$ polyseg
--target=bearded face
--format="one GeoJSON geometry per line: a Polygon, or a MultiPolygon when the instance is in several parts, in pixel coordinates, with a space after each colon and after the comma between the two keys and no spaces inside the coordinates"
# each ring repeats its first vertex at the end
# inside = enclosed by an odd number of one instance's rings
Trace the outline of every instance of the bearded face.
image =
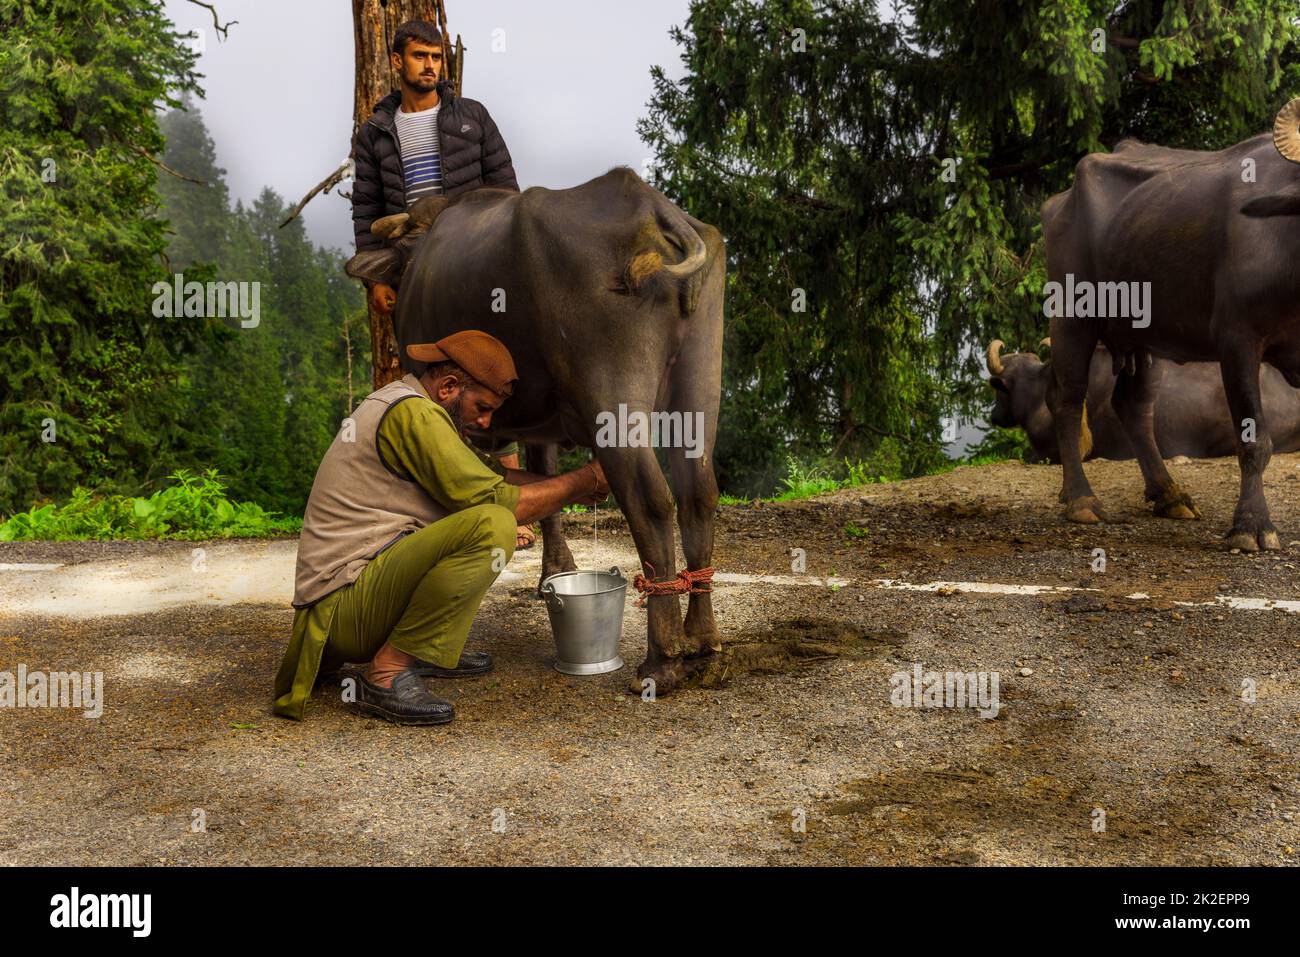
{"type": "Polygon", "coordinates": [[[458,393],[455,399],[451,401],[444,407],[448,413],[457,432],[463,439],[466,435],[467,423],[465,416],[464,404],[466,395],[466,391],[462,389],[458,393]]]}
{"type": "Polygon", "coordinates": [[[435,89],[442,73],[442,47],[417,40],[412,40],[401,55],[393,53],[395,68],[399,70],[403,84],[420,93],[426,93],[435,89]]]}

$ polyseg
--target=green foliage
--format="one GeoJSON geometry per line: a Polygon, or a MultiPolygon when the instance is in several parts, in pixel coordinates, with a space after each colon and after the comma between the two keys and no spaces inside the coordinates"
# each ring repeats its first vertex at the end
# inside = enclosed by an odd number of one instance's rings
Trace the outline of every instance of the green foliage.
{"type": "Polygon", "coordinates": [[[979,443],[968,447],[963,460],[968,464],[984,464],[992,462],[1011,460],[1028,462],[1032,460],[1034,453],[1025,433],[1022,429],[993,427],[983,437],[979,443]]]}
{"type": "Polygon", "coordinates": [[[359,287],[343,274],[341,253],[314,248],[299,221],[280,231],[285,204],[268,189],[250,209],[232,208],[212,143],[190,96],[198,91],[193,54],[154,0],[0,0],[0,262],[0,517],[37,501],[66,498],[74,487],[120,493],[157,486],[176,468],[220,470],[236,498],[287,512],[301,512],[320,458],[355,400],[369,391],[369,341],[359,287]],[[261,283],[261,323],[246,330],[235,320],[153,315],[155,282],[171,282],[178,271],[188,280],[261,283]],[[150,158],[162,154],[162,162],[206,185],[163,174],[150,158]]]}
{"type": "Polygon", "coordinates": [[[155,168],[148,158],[163,148],[155,108],[194,88],[193,56],[173,31],[156,0],[0,0],[0,233],[0,513],[41,495],[65,492],[76,484],[96,486],[128,481],[163,448],[179,426],[176,355],[194,341],[193,331],[183,320],[155,318],[150,311],[152,284],[163,277],[164,224],[153,215],[155,168]]]}
{"type": "Polygon", "coordinates": [[[688,71],[681,84],[670,83],[660,68],[651,71],[656,93],[639,131],[657,154],[655,183],[700,218],[719,226],[730,244],[723,424],[715,459],[723,487],[755,493],[770,487],[787,454],[805,460],[835,452],[856,459],[892,437],[913,471],[937,448],[942,397],[930,384],[933,360],[916,288],[890,269],[900,256],[898,232],[888,227],[888,211],[919,143],[911,135],[913,106],[882,79],[881,68],[897,59],[901,40],[879,21],[873,4],[835,4],[835,10],[799,0],[755,4],[729,0],[693,2],[687,28],[673,31],[688,71]],[[794,52],[798,30],[806,31],[807,52],[794,52]]]}
{"type": "MultiPolygon", "coordinates": [[[[781,483],[783,490],[772,496],[755,499],[724,493],[719,496],[719,506],[751,505],[755,501],[775,502],[800,500],[835,491],[871,484],[892,482],[911,477],[902,467],[902,460],[897,451],[885,441],[874,455],[864,461],[853,462],[845,458],[837,467],[823,463],[809,464],[789,457],[786,464],[787,472],[781,483]]],[[[994,428],[960,460],[943,459],[930,465],[923,474],[929,475],[940,474],[964,465],[986,465],[1010,460],[1029,461],[1032,455],[1032,448],[1021,430],[994,428]]],[[[858,528],[851,523],[843,529],[848,537],[862,537],[868,533],[867,528],[858,528]]]]}
{"type": "Polygon", "coordinates": [[[788,461],[788,474],[782,481],[784,490],[775,495],[772,500],[779,501],[802,499],[837,490],[843,486],[843,480],[834,478],[827,474],[819,467],[806,467],[792,457],[788,461]]]}
{"type": "Polygon", "coordinates": [[[786,501],[802,499],[841,489],[894,480],[903,477],[899,469],[897,456],[886,451],[883,456],[874,456],[867,461],[851,462],[846,458],[838,466],[804,463],[791,456],[787,460],[787,473],[782,482],[783,490],[764,501],[786,501]]]}
{"type": "Polygon", "coordinates": [[[188,429],[169,460],[172,467],[217,468],[229,480],[233,494],[288,513],[302,513],[319,462],[352,405],[369,391],[369,334],[360,289],[342,271],[342,254],[315,248],[309,241],[300,218],[280,229],[288,210],[281,198],[268,188],[250,207],[228,207],[221,170],[201,116],[187,103],[188,111],[172,111],[162,121],[169,142],[163,161],[212,188],[165,176],[158,181],[172,233],[173,266],[188,278],[206,276],[261,284],[260,323],[247,329],[232,321],[208,320],[203,341],[184,365],[188,429]],[[352,367],[351,397],[349,401],[348,349],[352,367]]]}
{"type": "Polygon", "coordinates": [[[12,516],[0,526],[0,541],[114,539],[199,539],[291,535],[302,529],[299,518],[281,518],[253,503],[229,501],[225,486],[214,469],[198,477],[182,469],[169,477],[176,483],[145,498],[116,495],[96,495],[84,487],[76,487],[66,505],[45,504],[12,516]]]}

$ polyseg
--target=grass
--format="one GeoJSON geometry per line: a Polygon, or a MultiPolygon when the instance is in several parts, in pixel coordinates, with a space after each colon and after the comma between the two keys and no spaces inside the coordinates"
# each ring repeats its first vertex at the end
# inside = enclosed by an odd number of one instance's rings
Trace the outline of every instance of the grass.
{"type": "MultiPolygon", "coordinates": [[[[175,483],[147,497],[106,496],[78,487],[65,505],[45,504],[14,515],[0,525],[0,541],[62,540],[259,538],[293,535],[301,531],[302,519],[268,511],[251,502],[231,502],[226,496],[226,487],[214,469],[198,475],[180,469],[169,476],[175,483]]],[[[728,506],[799,500],[841,489],[900,480],[902,476],[896,454],[868,462],[851,462],[847,459],[834,468],[800,463],[792,455],[787,461],[787,474],[775,495],[757,498],[720,494],[719,505],[728,506]]],[[[1023,460],[1029,448],[1022,432],[995,428],[964,458],[943,463],[923,474],[940,474],[964,465],[985,465],[1010,460],[1023,460]]],[[[848,538],[865,538],[870,532],[851,523],[842,530],[848,538]]],[[[577,504],[564,507],[565,514],[583,514],[591,509],[577,504]]]]}
{"type": "MultiPolygon", "coordinates": [[[[719,496],[719,504],[725,506],[748,505],[758,502],[778,502],[806,499],[828,492],[871,484],[892,482],[916,476],[903,475],[895,458],[887,455],[879,461],[854,463],[847,459],[833,472],[824,466],[813,466],[798,462],[793,456],[787,459],[787,475],[782,481],[783,488],[771,497],[741,497],[724,493],[719,496]]],[[[1026,461],[1031,450],[1024,433],[1018,430],[992,429],[980,444],[973,446],[967,456],[947,461],[925,471],[923,475],[943,474],[962,466],[983,466],[1008,461],[1026,461]]],[[[850,537],[862,537],[869,533],[867,529],[845,526],[844,533],[850,537]]]]}
{"type": "Polygon", "coordinates": [[[301,520],[265,510],[253,502],[231,502],[225,495],[226,489],[215,469],[198,476],[180,469],[169,476],[175,483],[147,497],[102,496],[78,486],[65,505],[45,504],[14,515],[0,525],[0,541],[140,539],[169,539],[196,540],[217,538],[270,537],[296,534],[301,528],[301,520]]]}

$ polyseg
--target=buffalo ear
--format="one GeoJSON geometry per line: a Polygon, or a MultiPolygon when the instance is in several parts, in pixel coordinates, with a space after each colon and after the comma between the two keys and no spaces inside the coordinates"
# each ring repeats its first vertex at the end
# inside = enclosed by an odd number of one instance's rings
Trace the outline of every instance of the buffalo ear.
{"type": "Polygon", "coordinates": [[[990,377],[989,384],[994,389],[1009,394],[1010,390],[1004,380],[999,377],[990,377]]]}
{"type": "Polygon", "coordinates": [[[1291,186],[1270,194],[1247,201],[1240,208],[1241,213],[1247,216],[1259,218],[1277,216],[1300,215],[1300,189],[1291,186]]]}
{"type": "Polygon", "coordinates": [[[402,269],[402,257],[396,249],[387,248],[383,249],[362,251],[353,256],[344,266],[345,272],[351,277],[374,283],[394,285],[400,280],[402,269]]]}

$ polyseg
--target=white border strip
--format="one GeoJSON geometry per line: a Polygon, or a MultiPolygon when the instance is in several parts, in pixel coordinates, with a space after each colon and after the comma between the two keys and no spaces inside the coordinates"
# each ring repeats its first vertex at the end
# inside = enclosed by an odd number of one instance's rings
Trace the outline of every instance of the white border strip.
{"type": "MultiPolygon", "coordinates": [[[[1027,596],[1074,593],[1101,593],[1101,589],[1072,586],[1059,586],[972,581],[937,581],[918,583],[892,579],[877,579],[865,582],[865,586],[884,589],[951,595],[964,593],[1027,596]]],[[[1300,615],[1300,600],[1276,599],[1262,597],[1218,596],[1209,601],[1172,600],[1172,604],[1183,607],[1221,607],[1233,610],[1260,611],[1281,611],[1300,615]]],[[[856,584],[853,580],[835,577],[756,575],[736,573],[716,573],[713,582],[723,584],[747,584],[760,583],[787,586],[844,587],[856,584]]],[[[1139,592],[1124,596],[1131,600],[1150,600],[1153,596],[1139,592]]]]}

